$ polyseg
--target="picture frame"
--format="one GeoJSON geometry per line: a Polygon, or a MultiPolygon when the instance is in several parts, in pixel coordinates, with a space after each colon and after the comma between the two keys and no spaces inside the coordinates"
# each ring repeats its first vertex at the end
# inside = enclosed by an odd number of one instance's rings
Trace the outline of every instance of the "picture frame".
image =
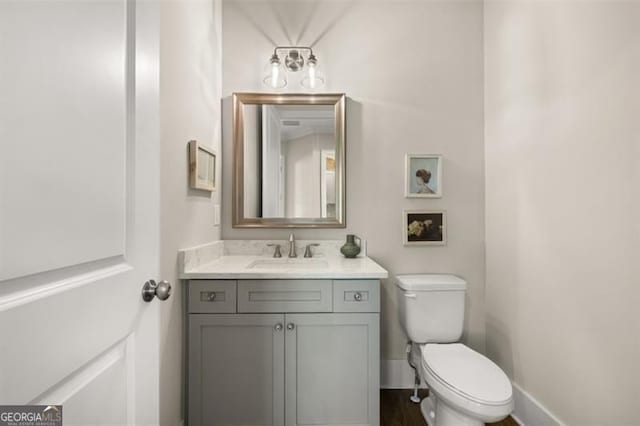
{"type": "Polygon", "coordinates": [[[403,213],[403,244],[406,246],[439,246],[447,244],[447,219],[445,210],[405,210],[403,213]]]}
{"type": "Polygon", "coordinates": [[[442,198],[442,155],[413,154],[406,154],[405,159],[405,198],[442,198]]]}
{"type": "Polygon", "coordinates": [[[189,173],[190,187],[194,189],[203,190],[212,192],[216,190],[216,165],[217,155],[215,150],[201,145],[195,139],[188,142],[189,150],[189,173]]]}

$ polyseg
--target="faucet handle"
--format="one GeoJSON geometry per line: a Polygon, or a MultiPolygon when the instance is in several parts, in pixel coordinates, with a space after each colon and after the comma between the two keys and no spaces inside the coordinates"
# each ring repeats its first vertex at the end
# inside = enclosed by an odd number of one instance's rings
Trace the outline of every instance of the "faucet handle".
{"type": "Polygon", "coordinates": [[[317,243],[313,243],[311,244],[307,244],[305,250],[304,257],[307,258],[311,258],[313,257],[313,253],[312,252],[311,247],[316,247],[320,245],[317,243]]]}
{"type": "Polygon", "coordinates": [[[282,257],[282,255],[280,249],[280,245],[278,244],[270,244],[272,243],[266,245],[270,247],[275,247],[273,256],[274,258],[278,258],[282,257]]]}

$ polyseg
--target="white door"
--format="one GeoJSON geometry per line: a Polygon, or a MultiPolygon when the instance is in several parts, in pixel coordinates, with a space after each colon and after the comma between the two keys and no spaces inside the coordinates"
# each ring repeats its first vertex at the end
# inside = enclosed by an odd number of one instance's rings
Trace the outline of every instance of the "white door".
{"type": "Polygon", "coordinates": [[[34,1],[2,0],[0,10],[0,404],[63,404],[64,425],[119,424],[142,425],[159,423],[158,344],[159,299],[143,303],[140,290],[147,279],[157,279],[159,228],[158,6],[152,2],[117,0],[34,1]]]}

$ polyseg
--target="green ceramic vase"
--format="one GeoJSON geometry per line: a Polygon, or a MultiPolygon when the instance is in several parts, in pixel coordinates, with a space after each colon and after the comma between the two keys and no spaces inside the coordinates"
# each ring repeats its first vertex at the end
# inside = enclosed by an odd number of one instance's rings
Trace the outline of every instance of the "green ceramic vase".
{"type": "Polygon", "coordinates": [[[355,258],[359,254],[361,250],[360,246],[355,243],[356,235],[349,234],[346,238],[346,243],[342,246],[340,250],[343,255],[347,258],[355,258]]]}

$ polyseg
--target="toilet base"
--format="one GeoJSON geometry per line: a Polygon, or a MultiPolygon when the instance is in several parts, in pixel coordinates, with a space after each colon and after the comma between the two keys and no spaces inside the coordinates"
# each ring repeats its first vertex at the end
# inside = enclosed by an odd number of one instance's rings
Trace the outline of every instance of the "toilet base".
{"type": "Polygon", "coordinates": [[[421,411],[424,418],[427,422],[429,426],[435,425],[435,399],[431,392],[428,397],[424,398],[420,404],[421,411]]]}
{"type": "Polygon", "coordinates": [[[429,426],[484,426],[484,422],[461,413],[455,410],[436,398],[434,394],[430,391],[430,395],[421,402],[420,406],[422,414],[429,426]]]}

